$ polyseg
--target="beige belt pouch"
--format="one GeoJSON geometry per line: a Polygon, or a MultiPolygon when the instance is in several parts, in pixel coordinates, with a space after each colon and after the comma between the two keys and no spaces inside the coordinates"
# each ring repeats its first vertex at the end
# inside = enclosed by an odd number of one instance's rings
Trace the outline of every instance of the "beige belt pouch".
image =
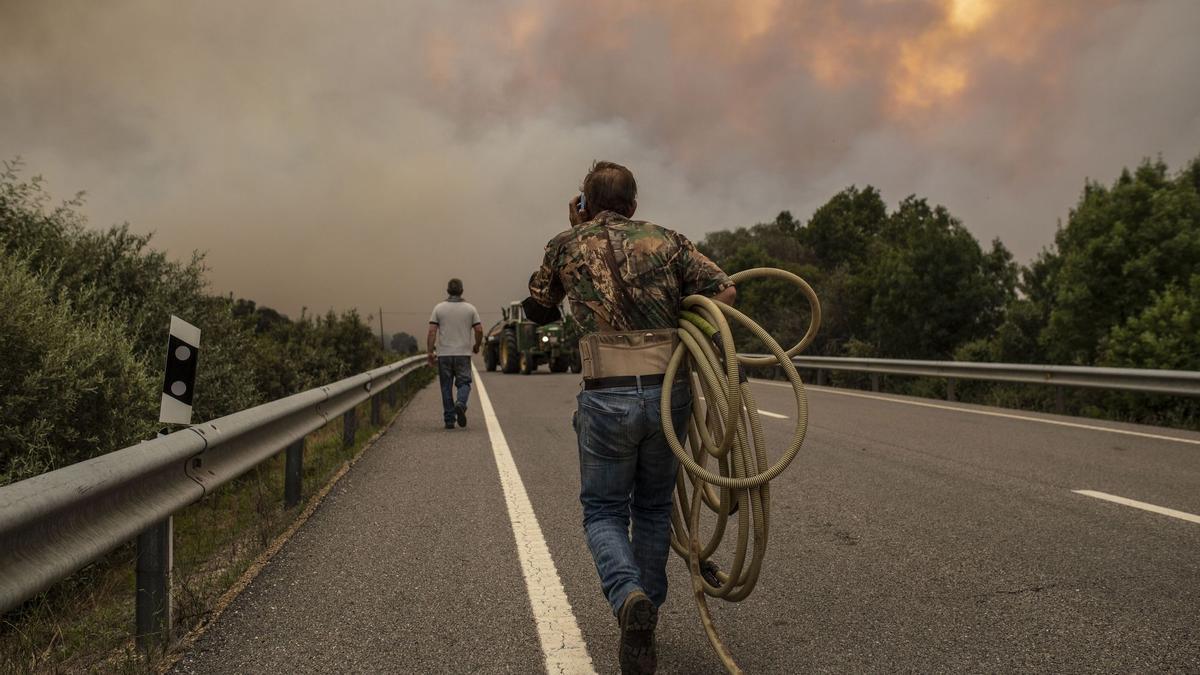
{"type": "Polygon", "coordinates": [[[663,374],[678,342],[677,329],[655,329],[642,331],[592,333],[582,337],[579,344],[583,377],[590,379],[621,376],[663,374]]]}

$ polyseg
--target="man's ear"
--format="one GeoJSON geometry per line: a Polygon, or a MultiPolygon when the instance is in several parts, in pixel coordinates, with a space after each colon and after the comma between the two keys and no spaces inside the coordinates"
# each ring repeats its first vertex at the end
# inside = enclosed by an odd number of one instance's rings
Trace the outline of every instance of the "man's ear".
{"type": "Polygon", "coordinates": [[[636,198],[633,202],[629,212],[626,217],[631,218],[636,211],[637,207],[637,203],[636,198]]]}

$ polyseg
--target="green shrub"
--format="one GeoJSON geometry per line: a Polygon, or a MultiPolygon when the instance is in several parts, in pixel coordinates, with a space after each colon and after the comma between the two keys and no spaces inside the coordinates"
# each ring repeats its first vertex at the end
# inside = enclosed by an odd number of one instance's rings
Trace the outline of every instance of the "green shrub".
{"type": "Polygon", "coordinates": [[[66,299],[56,302],[23,262],[0,256],[0,297],[5,298],[5,309],[0,316],[0,485],[127,446],[149,435],[154,428],[156,387],[145,362],[135,354],[134,347],[119,322],[104,316],[82,317],[66,299]]]}
{"type": "Polygon", "coordinates": [[[355,310],[290,320],[272,309],[210,293],[202,254],[193,254],[187,262],[177,262],[150,247],[151,235],[133,233],[127,224],[96,231],[86,226],[81,195],[52,208],[41,178],[21,179],[19,162],[6,162],[0,170],[0,257],[8,286],[1,297],[15,306],[0,322],[0,390],[5,394],[0,469],[6,482],[126,446],[149,434],[155,425],[169,319],[172,313],[202,329],[193,416],[195,422],[216,418],[382,365],[386,356],[376,337],[355,310]]]}

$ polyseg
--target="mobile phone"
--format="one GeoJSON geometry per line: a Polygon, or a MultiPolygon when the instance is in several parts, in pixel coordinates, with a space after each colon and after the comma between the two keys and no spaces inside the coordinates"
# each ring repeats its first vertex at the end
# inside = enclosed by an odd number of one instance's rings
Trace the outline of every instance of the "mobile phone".
{"type": "Polygon", "coordinates": [[[580,192],[579,198],[578,209],[577,207],[578,212],[582,213],[586,211],[586,199],[584,194],[580,192]]]}

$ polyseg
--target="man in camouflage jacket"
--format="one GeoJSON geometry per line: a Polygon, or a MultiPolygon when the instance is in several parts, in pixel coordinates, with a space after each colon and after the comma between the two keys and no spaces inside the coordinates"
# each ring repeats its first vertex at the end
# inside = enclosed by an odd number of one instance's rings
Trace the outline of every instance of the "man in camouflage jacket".
{"type": "MultiPolygon", "coordinates": [[[[574,423],[579,449],[584,530],[605,594],[620,625],[619,660],[623,672],[653,672],[657,664],[654,636],[658,610],[667,597],[666,561],[669,555],[670,513],[678,464],[661,430],[660,403],[663,384],[584,389],[578,396],[574,423]]],[[[536,321],[552,321],[563,298],[569,298],[571,312],[584,331],[631,331],[677,327],[683,298],[698,293],[733,305],[736,293],[730,278],[683,235],[650,222],[631,220],[636,208],[636,182],[628,168],[609,162],[596,162],[584,179],[580,194],[568,204],[571,228],[554,237],[546,246],[543,264],[530,280],[526,314],[536,321]]],[[[686,381],[673,382],[671,421],[678,436],[684,437],[691,408],[691,391],[686,381]]]]}

